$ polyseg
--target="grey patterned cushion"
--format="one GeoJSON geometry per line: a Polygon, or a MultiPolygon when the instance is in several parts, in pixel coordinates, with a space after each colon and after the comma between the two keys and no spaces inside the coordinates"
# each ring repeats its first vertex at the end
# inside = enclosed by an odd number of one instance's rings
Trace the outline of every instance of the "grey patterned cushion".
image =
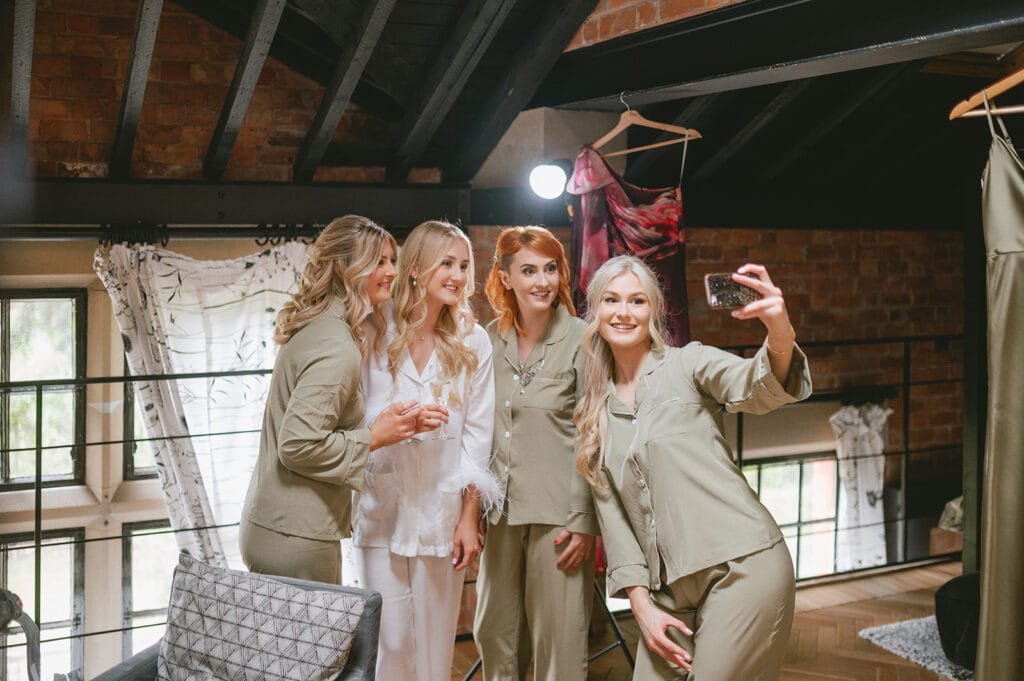
{"type": "Polygon", "coordinates": [[[330,590],[301,589],[262,575],[210,566],[181,553],[174,575],[166,629],[157,661],[157,678],[166,681],[191,681],[201,679],[215,679],[227,681],[325,680],[334,676],[344,668],[364,606],[360,598],[330,590]]]}

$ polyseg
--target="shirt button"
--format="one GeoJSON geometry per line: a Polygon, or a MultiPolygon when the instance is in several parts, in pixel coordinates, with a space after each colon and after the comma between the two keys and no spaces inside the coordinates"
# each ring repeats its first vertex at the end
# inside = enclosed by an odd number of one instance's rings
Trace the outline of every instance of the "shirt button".
{"type": "Polygon", "coordinates": [[[513,381],[517,381],[519,380],[519,376],[518,375],[514,375],[513,377],[513,381]]]}
{"type": "Polygon", "coordinates": [[[634,417],[631,422],[635,425],[637,423],[638,419],[634,417]]]}
{"type": "Polygon", "coordinates": [[[504,403],[504,405],[506,408],[510,406],[510,401],[508,400],[507,399],[504,403]]]}
{"type": "Polygon", "coordinates": [[[510,438],[510,433],[509,431],[505,431],[504,435],[506,439],[507,438],[510,438]]]}
{"type": "Polygon", "coordinates": [[[525,390],[523,389],[521,389],[520,392],[520,394],[525,394],[525,390]]]}
{"type": "Polygon", "coordinates": [[[640,480],[639,478],[638,484],[641,489],[646,489],[647,486],[645,480],[641,478],[640,480]]]}

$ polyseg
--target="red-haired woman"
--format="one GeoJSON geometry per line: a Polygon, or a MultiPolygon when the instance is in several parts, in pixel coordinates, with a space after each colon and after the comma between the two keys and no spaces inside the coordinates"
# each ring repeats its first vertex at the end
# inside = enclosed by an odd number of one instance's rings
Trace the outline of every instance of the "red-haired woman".
{"type": "Polygon", "coordinates": [[[491,469],[505,490],[505,505],[489,512],[487,537],[477,582],[478,600],[474,629],[485,681],[522,679],[532,659],[536,681],[582,681],[586,678],[587,634],[593,595],[594,564],[590,555],[597,529],[590,489],[574,469],[576,429],[572,418],[583,377],[581,342],[584,323],[576,317],[570,295],[568,263],[561,243],[545,228],[529,226],[505,229],[500,235],[485,291],[497,317],[487,328],[492,343],[496,391],[494,436],[491,469]]]}

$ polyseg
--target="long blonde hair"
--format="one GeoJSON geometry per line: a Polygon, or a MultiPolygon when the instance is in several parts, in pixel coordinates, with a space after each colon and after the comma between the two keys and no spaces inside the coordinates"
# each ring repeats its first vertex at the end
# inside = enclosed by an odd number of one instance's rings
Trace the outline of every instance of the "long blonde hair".
{"type": "MultiPolygon", "coordinates": [[[[425,285],[440,266],[454,241],[465,244],[469,259],[466,282],[455,305],[447,305],[442,308],[435,329],[435,347],[444,375],[453,380],[464,370],[469,379],[478,366],[478,357],[465,344],[465,339],[474,329],[474,319],[470,308],[469,299],[475,289],[473,251],[469,240],[459,228],[449,223],[438,221],[426,221],[412,230],[403,244],[397,262],[397,276],[393,286],[394,318],[397,332],[395,338],[387,347],[389,370],[394,377],[416,333],[423,324],[418,312],[426,305],[425,285]]],[[[457,405],[461,402],[453,384],[451,403],[457,405]]]]}
{"type": "Polygon", "coordinates": [[[364,356],[370,349],[362,323],[366,320],[375,331],[373,345],[378,346],[387,325],[380,308],[372,305],[366,288],[367,280],[377,267],[387,242],[397,252],[397,247],[393,236],[370,219],[355,215],[347,215],[333,220],[324,228],[310,248],[306,265],[302,274],[298,290],[277,314],[275,341],[284,345],[300,330],[328,309],[334,297],[340,297],[345,305],[346,321],[364,356]]]}
{"type": "Polygon", "coordinates": [[[603,464],[603,446],[607,432],[607,413],[606,402],[609,392],[609,382],[615,379],[615,361],[611,348],[600,334],[599,310],[601,297],[614,279],[629,272],[636,276],[649,302],[652,312],[648,328],[649,334],[650,352],[657,354],[664,352],[666,345],[663,333],[664,325],[664,296],[656,276],[646,264],[634,256],[622,255],[608,260],[595,272],[587,288],[587,324],[581,344],[586,360],[582,396],[574,412],[574,421],[578,429],[576,467],[581,476],[592,486],[598,489],[605,489],[600,472],[603,464]]]}
{"type": "Polygon", "coordinates": [[[528,248],[535,251],[541,255],[555,260],[559,278],[559,284],[555,304],[563,304],[571,315],[575,316],[576,311],[571,299],[569,283],[569,264],[562,244],[548,229],[537,226],[522,226],[506,228],[498,236],[493,263],[485,285],[485,293],[497,317],[498,330],[505,334],[514,326],[519,335],[525,334],[520,324],[518,303],[514,290],[506,289],[501,280],[500,272],[509,273],[512,259],[517,252],[523,248],[528,248]]]}

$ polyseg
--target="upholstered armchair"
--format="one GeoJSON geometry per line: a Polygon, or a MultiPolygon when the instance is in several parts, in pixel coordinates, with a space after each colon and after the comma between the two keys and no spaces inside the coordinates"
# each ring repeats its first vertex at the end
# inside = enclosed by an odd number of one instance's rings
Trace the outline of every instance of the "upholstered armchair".
{"type": "MultiPolygon", "coordinates": [[[[268,579],[305,590],[333,591],[360,599],[363,604],[363,611],[352,637],[352,646],[340,675],[335,678],[339,681],[374,681],[379,630],[381,598],[378,593],[355,588],[274,576],[268,579]]],[[[93,681],[153,681],[157,676],[157,664],[159,649],[164,640],[156,643],[101,674],[93,677],[93,681]]],[[[172,609],[174,605],[174,597],[172,593],[172,609]]]]}

